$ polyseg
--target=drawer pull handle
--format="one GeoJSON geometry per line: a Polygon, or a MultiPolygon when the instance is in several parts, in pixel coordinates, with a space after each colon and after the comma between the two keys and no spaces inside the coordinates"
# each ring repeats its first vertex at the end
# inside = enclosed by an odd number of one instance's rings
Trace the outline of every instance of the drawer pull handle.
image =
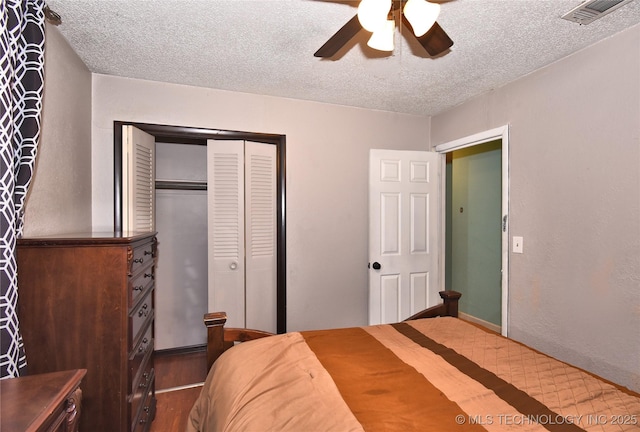
{"type": "Polygon", "coordinates": [[[142,264],[144,261],[144,259],[142,258],[138,258],[133,260],[134,263],[138,263],[142,264]]]}
{"type": "Polygon", "coordinates": [[[150,407],[146,406],[143,408],[144,412],[148,413],[150,411],[150,407]]]}
{"type": "Polygon", "coordinates": [[[149,374],[150,373],[143,373],[144,382],[141,382],[139,385],[140,388],[146,388],[148,384],[149,374]]]}
{"type": "Polygon", "coordinates": [[[154,276],[154,275],[150,273],[145,273],[144,276],[144,278],[152,278],[153,280],[154,276]]]}
{"type": "Polygon", "coordinates": [[[145,424],[147,421],[147,419],[145,418],[143,418],[139,420],[140,425],[141,424],[145,424]]]}
{"type": "Polygon", "coordinates": [[[143,310],[147,308],[145,308],[141,309],[138,313],[138,316],[141,317],[144,315],[145,317],[149,315],[147,314],[150,312],[143,310]]]}
{"type": "Polygon", "coordinates": [[[152,252],[149,250],[145,250],[144,253],[145,257],[147,255],[152,255],[152,252]]]}
{"type": "MultiPolygon", "coordinates": [[[[148,345],[148,339],[145,337],[142,341],[141,345],[139,346],[138,350],[140,353],[146,350],[148,345]]],[[[143,376],[146,378],[148,374],[145,373],[143,376]]]]}
{"type": "Polygon", "coordinates": [[[141,291],[143,290],[143,286],[135,286],[134,288],[133,286],[133,291],[141,291]]]}
{"type": "Polygon", "coordinates": [[[148,310],[148,306],[146,303],[141,307],[146,310],[147,308],[148,310]]]}

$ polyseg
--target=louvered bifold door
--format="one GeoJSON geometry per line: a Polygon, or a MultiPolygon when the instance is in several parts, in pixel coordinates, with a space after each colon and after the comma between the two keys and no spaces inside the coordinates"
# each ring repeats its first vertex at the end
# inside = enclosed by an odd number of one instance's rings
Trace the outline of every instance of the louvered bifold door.
{"type": "Polygon", "coordinates": [[[244,252],[244,146],[242,141],[223,141],[209,140],[207,147],[208,209],[208,276],[209,284],[208,307],[209,311],[223,311],[228,314],[228,327],[245,327],[245,302],[244,277],[245,271],[244,252]]]}
{"type": "Polygon", "coordinates": [[[276,272],[276,146],[245,141],[245,259],[246,327],[277,333],[276,272]]]}
{"type": "Polygon", "coordinates": [[[122,231],[133,231],[148,232],[155,231],[155,190],[154,186],[155,180],[155,138],[151,135],[130,125],[124,125],[122,134],[123,140],[123,149],[122,202],[122,231]]]}

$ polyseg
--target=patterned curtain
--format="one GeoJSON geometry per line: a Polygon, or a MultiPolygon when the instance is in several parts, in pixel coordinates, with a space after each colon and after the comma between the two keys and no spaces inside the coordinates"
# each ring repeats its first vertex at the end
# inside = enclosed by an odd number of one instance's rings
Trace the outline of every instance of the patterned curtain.
{"type": "Polygon", "coordinates": [[[0,378],[15,377],[25,372],[26,359],[18,322],[17,309],[18,287],[16,257],[16,239],[22,235],[24,206],[27,190],[30,183],[34,167],[40,130],[40,118],[42,106],[44,59],[44,0],[0,0],[0,67],[2,74],[0,78],[0,221],[0,280],[1,284],[0,303],[0,378]]]}

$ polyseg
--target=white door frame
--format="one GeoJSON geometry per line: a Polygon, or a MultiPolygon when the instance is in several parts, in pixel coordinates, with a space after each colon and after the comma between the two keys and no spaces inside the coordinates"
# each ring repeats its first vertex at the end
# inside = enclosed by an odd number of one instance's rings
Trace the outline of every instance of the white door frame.
{"type": "MultiPolygon", "coordinates": [[[[508,334],[508,315],[509,259],[509,124],[503,126],[441,144],[435,147],[435,151],[442,154],[469,147],[482,144],[499,139],[502,140],[501,162],[502,170],[502,233],[501,238],[502,254],[501,287],[502,300],[501,321],[501,334],[506,337],[508,334]]],[[[441,236],[441,275],[444,275],[444,265],[445,235],[441,236]]],[[[441,215],[442,224],[446,231],[446,220],[445,216],[446,206],[442,204],[441,215]]],[[[446,182],[442,181],[442,197],[443,203],[446,196],[446,182]]],[[[442,173],[445,173],[445,166],[446,162],[443,157],[442,173]]]]}

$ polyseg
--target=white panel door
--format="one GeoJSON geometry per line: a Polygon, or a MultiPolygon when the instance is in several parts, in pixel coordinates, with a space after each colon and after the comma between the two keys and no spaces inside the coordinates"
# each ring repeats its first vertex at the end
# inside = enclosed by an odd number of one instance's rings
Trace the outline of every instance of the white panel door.
{"type": "Polygon", "coordinates": [[[276,228],[276,146],[246,141],[245,146],[245,258],[246,262],[245,283],[246,327],[277,333],[277,313],[276,228]]]}
{"type": "Polygon", "coordinates": [[[155,163],[154,159],[155,153],[155,137],[130,125],[123,125],[122,164],[122,231],[137,231],[146,232],[155,231],[155,163]]]}
{"type": "Polygon", "coordinates": [[[207,149],[208,213],[208,276],[209,284],[208,307],[209,311],[227,311],[229,327],[245,327],[245,270],[244,255],[245,251],[244,224],[244,146],[242,141],[228,141],[208,140],[207,149]]]}
{"type": "Polygon", "coordinates": [[[439,286],[440,238],[439,220],[440,208],[440,171],[443,156],[430,152],[385,150],[370,150],[369,207],[369,257],[370,261],[369,280],[369,324],[398,322],[421,310],[436,304],[440,301],[438,292],[444,288],[439,286]]]}

